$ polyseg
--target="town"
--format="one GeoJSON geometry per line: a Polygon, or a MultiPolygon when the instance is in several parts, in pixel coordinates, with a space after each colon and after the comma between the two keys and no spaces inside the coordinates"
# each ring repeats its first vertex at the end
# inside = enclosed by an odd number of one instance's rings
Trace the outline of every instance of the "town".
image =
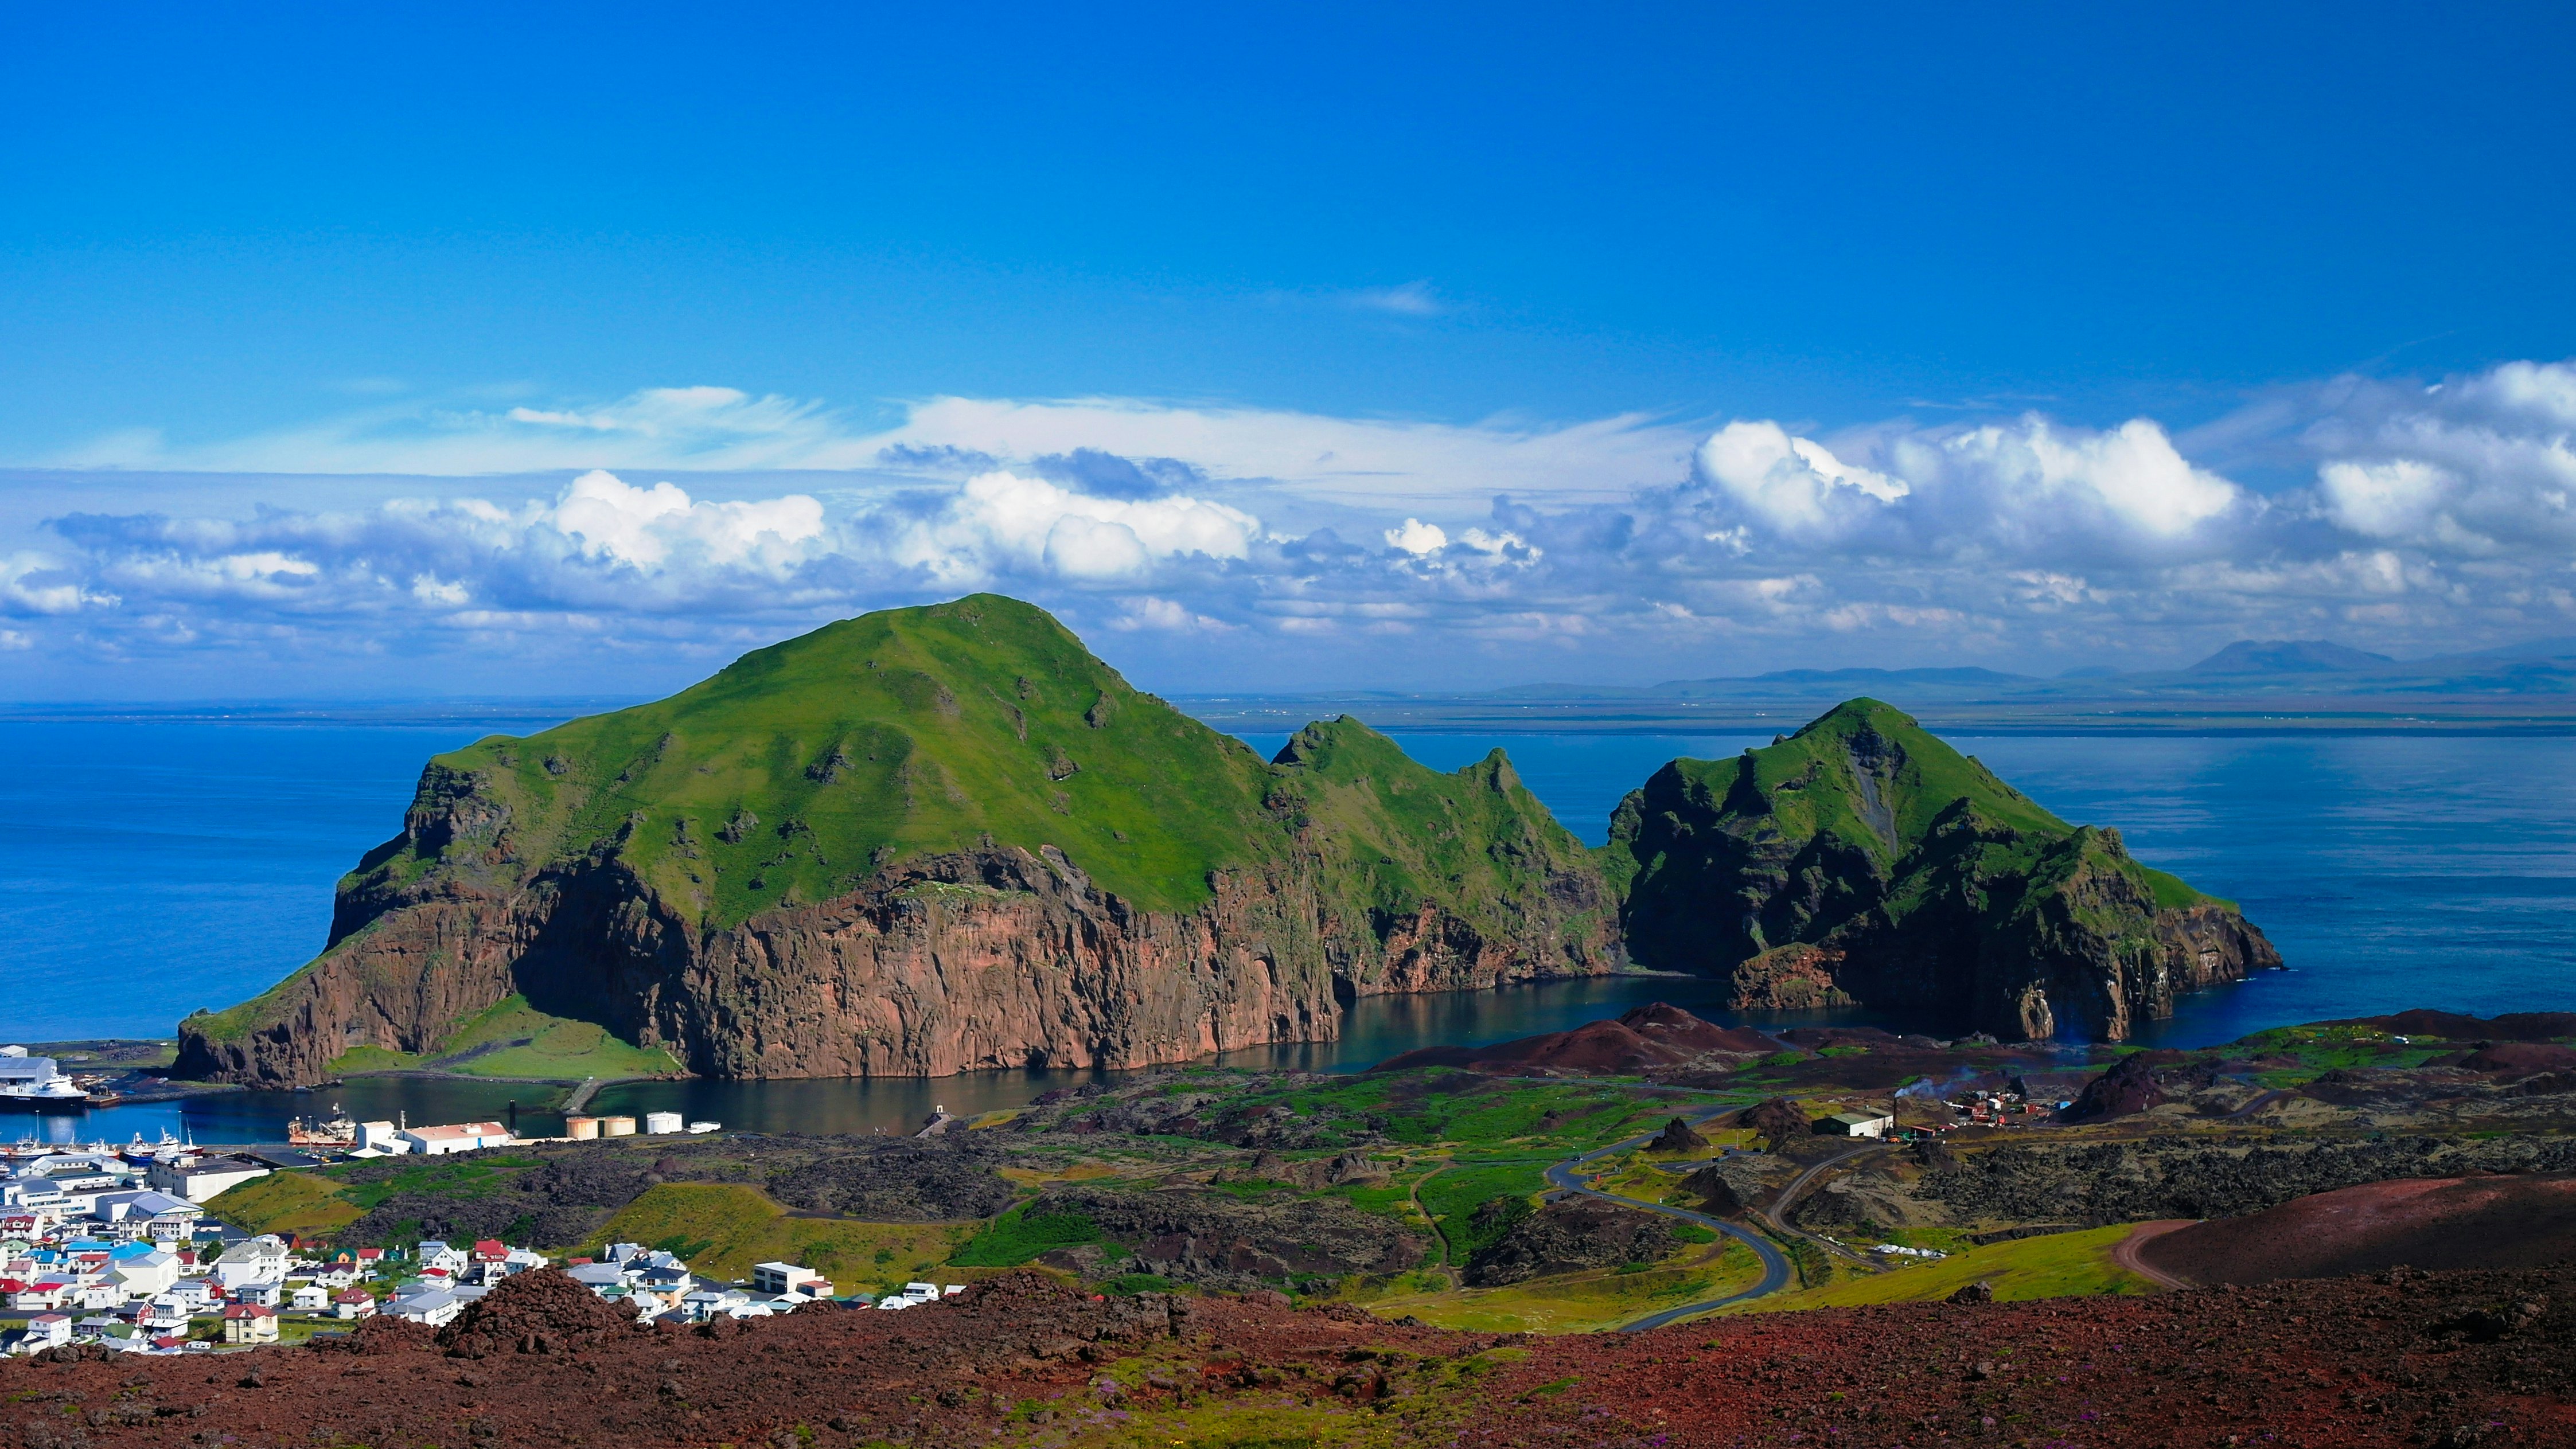
{"type": "MultiPolygon", "coordinates": [[[[508,1276],[552,1264],[547,1255],[495,1239],[454,1243],[433,1239],[395,1247],[338,1247],[297,1235],[252,1235],[212,1217],[207,1205],[230,1188],[280,1170],[407,1154],[442,1157],[527,1143],[718,1130],[719,1125],[657,1112],[644,1118],[571,1118],[567,1138],[521,1139],[497,1122],[432,1125],[334,1120],[295,1132],[296,1146],[211,1152],[180,1142],[72,1149],[24,1145],[8,1151],[0,1197],[0,1353],[24,1355],[83,1346],[143,1354],[223,1352],[349,1332],[358,1320],[381,1315],[442,1327],[508,1276]]],[[[674,1253],[622,1242],[561,1264],[577,1283],[642,1320],[684,1323],[775,1315],[819,1304],[896,1311],[961,1293],[964,1285],[913,1282],[890,1294],[839,1296],[823,1275],[786,1261],[757,1264],[748,1282],[715,1281],[695,1273],[674,1253]]]]}

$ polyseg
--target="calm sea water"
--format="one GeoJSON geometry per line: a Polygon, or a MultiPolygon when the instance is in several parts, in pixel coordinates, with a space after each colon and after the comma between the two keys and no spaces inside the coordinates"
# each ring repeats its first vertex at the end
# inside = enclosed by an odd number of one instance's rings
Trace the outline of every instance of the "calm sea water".
{"type": "MultiPolygon", "coordinates": [[[[2242,903],[2294,968],[2193,998],[2156,1039],[2181,1045],[2228,1040],[2264,1026],[2426,1005],[2480,1013],[2576,1005],[2576,738],[2153,738],[2012,736],[1956,741],[2066,819],[2121,826],[2135,855],[2242,903]]],[[[394,834],[422,760],[497,730],[524,734],[552,719],[300,724],[154,721],[0,722],[11,768],[0,787],[0,1040],[163,1034],[190,1008],[227,1005],[262,990],[318,949],[328,925],[331,885],[364,849],[394,834]]],[[[1350,1068],[1429,1042],[1483,1042],[1575,1024],[1657,998],[1722,1015],[1707,983],[1667,979],[1577,983],[1360,1003],[1340,1043],[1242,1053],[1229,1060],[1350,1068]]],[[[597,1106],[611,1111],[679,1110],[739,1127],[853,1131],[906,1126],[939,1104],[960,1112],[1015,1104],[1078,1073],[1002,1073],[929,1081],[640,1084],[603,1091],[597,1106]]],[[[1586,840],[1600,842],[1617,801],[1669,757],[1729,755],[1768,737],[1411,734],[1404,746],[1428,765],[1450,770],[1502,745],[1532,789],[1586,840]]],[[[63,1118],[0,1120],[0,1136],[89,1137],[186,1128],[205,1141],[273,1139],[286,1116],[330,1103],[294,1093],[244,1093],[63,1118]]],[[[552,1130],[548,1088],[359,1078],[327,1095],[360,1114],[441,1120],[506,1114],[514,1100],[529,1131],[552,1130]]],[[[1246,736],[1267,752],[1285,736],[1246,736]]]]}

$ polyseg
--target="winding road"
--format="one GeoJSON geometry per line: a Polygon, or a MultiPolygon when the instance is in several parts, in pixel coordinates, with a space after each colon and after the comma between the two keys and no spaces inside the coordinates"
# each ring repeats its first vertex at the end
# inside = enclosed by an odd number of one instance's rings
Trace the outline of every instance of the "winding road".
{"type": "MultiPolygon", "coordinates": [[[[1739,1241],[1752,1250],[1763,1266],[1763,1277],[1751,1288],[1718,1298],[1687,1304],[1622,1325],[1619,1331],[1631,1332],[1649,1329],[1779,1291],[1790,1282],[1790,1266],[1785,1256],[1765,1237],[1721,1219],[1695,1211],[1604,1192],[1584,1184],[1579,1168],[1597,1159],[1633,1149],[1653,1139],[1654,1133],[1645,1133],[1552,1165],[1545,1172],[1546,1180],[1562,1190],[1688,1221],[1739,1241]]],[[[1701,1114],[1693,1123],[1700,1126],[1734,1108],[1701,1114]]]]}

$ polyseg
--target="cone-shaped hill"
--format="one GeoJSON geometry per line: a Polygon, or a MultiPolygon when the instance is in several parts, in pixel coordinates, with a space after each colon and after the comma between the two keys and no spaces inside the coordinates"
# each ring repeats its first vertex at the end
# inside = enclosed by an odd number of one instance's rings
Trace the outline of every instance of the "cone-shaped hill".
{"type": "Polygon", "coordinates": [[[1350,997],[1604,971],[1617,963],[1615,911],[1594,857],[1521,785],[1500,753],[1452,775],[1431,771],[1355,720],[1310,725],[1272,762],[1132,687],[1041,609],[982,594],[938,606],[871,613],[753,653],[680,695],[522,738],[492,737],[428,764],[400,835],[367,855],[343,882],[323,955],[253,1002],[183,1022],[180,1072],[255,1083],[310,1082],[356,1066],[462,1061],[580,1030],[712,1076],[942,1074],[975,1067],[1137,1065],[1263,1042],[1330,1038],[1350,997]]]}
{"type": "Polygon", "coordinates": [[[1727,761],[1673,760],[1619,806],[1603,859],[1621,895],[1625,943],[1638,964],[1730,977],[1737,1007],[1794,1009],[1854,1002],[1959,1017],[2003,1037],[2126,1040],[2140,1022],[2170,1015],[2176,994],[2281,964],[2271,945],[2235,909],[2129,857],[2116,830],[2069,826],[1883,702],[1847,701],[1789,737],[1727,761]]]}

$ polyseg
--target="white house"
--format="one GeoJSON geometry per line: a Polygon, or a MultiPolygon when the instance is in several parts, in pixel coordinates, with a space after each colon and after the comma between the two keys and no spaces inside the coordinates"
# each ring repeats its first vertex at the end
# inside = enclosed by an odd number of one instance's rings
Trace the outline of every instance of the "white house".
{"type": "Polygon", "coordinates": [[[183,1278],[171,1286],[170,1295],[182,1302],[189,1304],[193,1312],[210,1312],[222,1294],[210,1279],[201,1278],[183,1278]]]}
{"type": "Polygon", "coordinates": [[[110,1277],[100,1277],[77,1282],[66,1300],[65,1307],[91,1312],[119,1307],[125,1303],[131,1295],[123,1281],[110,1277]]]}
{"type": "Polygon", "coordinates": [[[452,1276],[461,1272],[468,1262],[468,1253],[441,1240],[424,1240],[419,1244],[414,1259],[423,1272],[438,1271],[452,1276]]]}
{"type": "Polygon", "coordinates": [[[24,1342],[29,1351],[68,1344],[72,1339],[73,1320],[69,1315],[58,1313],[43,1313],[31,1317],[24,1342]]]}
{"type": "Polygon", "coordinates": [[[269,1174],[270,1168],[240,1159],[219,1157],[182,1157],[153,1163],[147,1175],[147,1187],[151,1190],[173,1195],[202,1206],[233,1186],[269,1174]]]}
{"type": "Polygon", "coordinates": [[[454,1294],[441,1290],[430,1290],[387,1304],[384,1311],[402,1319],[437,1327],[452,1321],[462,1309],[462,1302],[454,1294]]]}
{"type": "Polygon", "coordinates": [[[224,1289],[233,1290],[248,1282],[282,1280],[287,1270],[288,1252],[284,1241],[272,1235],[263,1235],[239,1242],[226,1249],[217,1260],[213,1269],[213,1277],[224,1289]]]}
{"type": "Polygon", "coordinates": [[[817,1273],[801,1266],[780,1262],[767,1262],[754,1265],[752,1272],[753,1291],[776,1296],[795,1294],[811,1297],[829,1296],[833,1286],[817,1273]]]}
{"type": "Polygon", "coordinates": [[[329,1290],[315,1284],[307,1283],[294,1289],[290,1296],[289,1306],[295,1312],[316,1313],[324,1311],[329,1307],[331,1295],[329,1290]]]}
{"type": "Polygon", "coordinates": [[[138,1326],[150,1332],[182,1332],[187,1328],[191,1315],[191,1304],[179,1298],[165,1295],[151,1300],[142,1307],[137,1319],[138,1326]]]}
{"type": "Polygon", "coordinates": [[[511,1133],[501,1124],[495,1121],[404,1129],[399,1135],[409,1151],[426,1155],[442,1155],[507,1145],[514,1140],[511,1133]]]}
{"type": "Polygon", "coordinates": [[[376,1301],[372,1295],[361,1289],[351,1288],[334,1295],[331,1301],[332,1310],[336,1317],[343,1319],[359,1319],[373,1316],[376,1311],[376,1301]]]}

